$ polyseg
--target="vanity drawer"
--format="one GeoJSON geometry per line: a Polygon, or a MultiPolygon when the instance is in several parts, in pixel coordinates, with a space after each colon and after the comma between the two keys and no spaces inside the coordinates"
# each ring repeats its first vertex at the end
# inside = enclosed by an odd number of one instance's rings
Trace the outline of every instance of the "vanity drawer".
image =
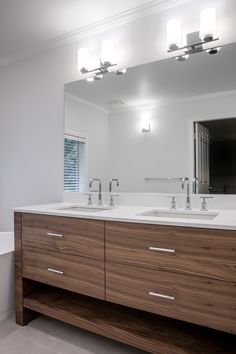
{"type": "Polygon", "coordinates": [[[84,257],[80,257],[62,254],[56,252],[46,251],[34,248],[24,247],[22,251],[23,263],[23,277],[51,285],[100,299],[104,299],[105,295],[104,262],[84,257]]]}
{"type": "Polygon", "coordinates": [[[236,281],[236,231],[177,227],[141,224],[114,222],[106,222],[105,234],[106,236],[106,260],[112,262],[116,262],[124,264],[144,267],[154,269],[159,269],[167,271],[188,274],[222,280],[231,281],[236,281]]]}
{"type": "Polygon", "coordinates": [[[109,301],[161,315],[202,325],[229,332],[236,333],[236,283],[213,280],[184,275],[176,274],[160,271],[111,263],[107,263],[106,268],[106,299],[109,301]]]}
{"type": "Polygon", "coordinates": [[[91,220],[74,218],[32,214],[24,213],[22,220],[22,241],[23,245],[61,252],[69,254],[104,260],[104,221],[91,220]]]}

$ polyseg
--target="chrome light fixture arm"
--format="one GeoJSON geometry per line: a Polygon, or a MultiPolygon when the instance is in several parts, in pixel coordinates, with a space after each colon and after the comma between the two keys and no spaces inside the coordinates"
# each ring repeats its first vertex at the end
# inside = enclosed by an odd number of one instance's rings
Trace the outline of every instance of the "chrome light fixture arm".
{"type": "MultiPolygon", "coordinates": [[[[113,41],[109,40],[104,40],[102,43],[102,53],[99,57],[94,57],[95,61],[92,61],[93,65],[90,67],[91,63],[91,59],[89,55],[88,49],[84,48],[78,49],[78,69],[83,75],[90,74],[92,75],[86,77],[86,81],[91,81],[98,80],[102,79],[103,75],[109,73],[109,69],[118,65],[118,64],[114,62],[114,50],[113,41]]],[[[117,75],[123,75],[126,71],[126,69],[118,69],[113,72],[117,75]]]]}
{"type": "Polygon", "coordinates": [[[196,52],[196,51],[199,52],[205,51],[211,48],[205,49],[203,48],[199,49],[202,45],[219,40],[219,37],[216,38],[214,38],[202,41],[197,42],[192,44],[188,44],[184,46],[175,48],[176,49],[168,49],[167,52],[169,53],[178,51],[183,50],[185,54],[192,54],[196,52]]]}
{"type": "Polygon", "coordinates": [[[103,63],[100,59],[100,67],[95,68],[90,70],[84,67],[80,70],[82,74],[87,74],[92,73],[103,74],[108,73],[108,68],[112,67],[117,65],[118,64],[113,64],[109,62],[107,62],[103,63]]]}

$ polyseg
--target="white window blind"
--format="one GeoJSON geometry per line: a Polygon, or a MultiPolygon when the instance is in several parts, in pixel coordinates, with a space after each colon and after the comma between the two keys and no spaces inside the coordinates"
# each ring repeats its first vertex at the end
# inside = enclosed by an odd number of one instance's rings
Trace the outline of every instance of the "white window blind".
{"type": "Polygon", "coordinates": [[[86,167],[87,163],[86,158],[86,139],[75,136],[69,135],[65,135],[64,144],[64,191],[71,192],[79,192],[84,191],[86,178],[86,167]]]}

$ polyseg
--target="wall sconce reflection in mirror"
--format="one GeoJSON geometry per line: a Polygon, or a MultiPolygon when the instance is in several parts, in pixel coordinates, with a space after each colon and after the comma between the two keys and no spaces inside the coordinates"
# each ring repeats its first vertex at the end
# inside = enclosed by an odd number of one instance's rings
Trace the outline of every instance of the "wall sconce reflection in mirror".
{"type": "MultiPolygon", "coordinates": [[[[82,48],[78,49],[78,68],[81,73],[86,75],[86,80],[89,82],[93,82],[93,81],[102,79],[104,75],[111,72],[109,69],[113,67],[118,66],[114,59],[114,44],[112,40],[105,40],[102,42],[101,57],[89,57],[89,53],[87,48],[82,48]],[[89,73],[92,76],[88,76],[89,73]]],[[[120,69],[112,72],[117,75],[122,75],[126,73],[127,69],[120,69]]]]}
{"type": "Polygon", "coordinates": [[[140,129],[142,133],[149,133],[151,130],[151,112],[147,111],[143,111],[142,113],[141,111],[140,122],[140,128],[142,129],[140,129]]]}
{"type": "Polygon", "coordinates": [[[146,123],[145,126],[142,127],[142,132],[145,133],[152,131],[151,130],[150,123],[146,123]]]}
{"type": "Polygon", "coordinates": [[[200,30],[192,33],[189,33],[185,36],[182,35],[181,22],[179,19],[172,19],[167,22],[167,45],[169,53],[179,51],[184,52],[174,57],[178,61],[182,62],[187,60],[191,55],[201,52],[206,52],[210,54],[214,54],[218,53],[221,48],[219,46],[215,46],[211,48],[205,48],[204,45],[219,40],[217,36],[216,8],[206,8],[201,12],[200,17],[200,30]]]}
{"type": "Polygon", "coordinates": [[[143,133],[147,133],[151,131],[151,125],[149,121],[143,121],[141,125],[141,129],[143,133]]]}

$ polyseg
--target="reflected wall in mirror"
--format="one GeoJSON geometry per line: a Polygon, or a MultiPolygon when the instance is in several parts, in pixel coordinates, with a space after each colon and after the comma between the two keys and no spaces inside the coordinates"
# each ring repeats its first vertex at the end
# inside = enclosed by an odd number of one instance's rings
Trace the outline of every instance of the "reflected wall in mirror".
{"type": "Polygon", "coordinates": [[[226,45],[216,56],[200,52],[184,62],[178,62],[171,58],[130,68],[124,76],[107,75],[100,81],[89,82],[82,80],[65,84],[65,191],[88,191],[88,180],[95,177],[103,180],[103,191],[108,191],[108,180],[113,177],[120,180],[119,192],[182,192],[180,182],[162,180],[168,177],[174,178],[189,177],[192,181],[196,176],[199,182],[195,189],[198,193],[236,193],[235,153],[236,139],[236,92],[235,88],[236,78],[235,62],[236,52],[236,44],[226,45]],[[201,157],[201,133],[208,132],[208,147],[205,143],[201,157]],[[196,136],[200,130],[200,141],[196,136]]]}

